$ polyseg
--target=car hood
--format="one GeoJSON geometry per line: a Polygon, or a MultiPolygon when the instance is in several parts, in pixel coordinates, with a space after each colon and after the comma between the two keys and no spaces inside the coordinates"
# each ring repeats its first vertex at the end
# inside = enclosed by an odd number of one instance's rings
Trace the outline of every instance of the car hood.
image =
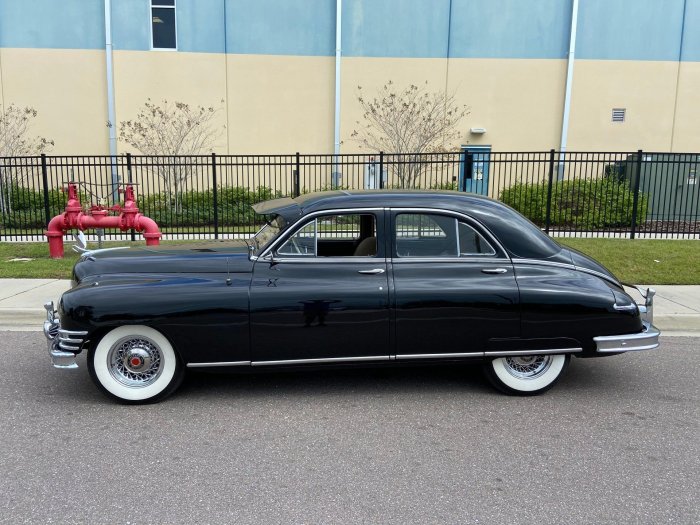
{"type": "Polygon", "coordinates": [[[220,242],[201,243],[190,245],[176,245],[118,248],[88,251],[83,254],[73,270],[73,280],[77,283],[90,276],[100,276],[122,274],[150,274],[157,275],[177,273],[231,273],[250,272],[253,264],[248,258],[248,244],[242,240],[220,242]]]}

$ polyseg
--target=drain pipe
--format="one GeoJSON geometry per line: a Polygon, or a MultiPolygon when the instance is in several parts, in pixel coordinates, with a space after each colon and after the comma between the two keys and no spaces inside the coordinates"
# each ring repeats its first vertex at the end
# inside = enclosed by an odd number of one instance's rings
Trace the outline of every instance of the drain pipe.
{"type": "Polygon", "coordinates": [[[339,160],[340,148],[340,140],[341,82],[342,36],[342,0],[336,0],[336,38],[335,61],[335,97],[334,120],[334,172],[331,179],[332,187],[340,186],[339,160]]]}
{"type": "Polygon", "coordinates": [[[105,12],[105,46],[106,68],[107,94],[108,116],[108,125],[110,158],[112,181],[112,203],[118,202],[118,176],[116,166],[114,162],[117,154],[116,124],[114,88],[113,67],[112,23],[111,18],[111,0],[105,0],[104,4],[105,12]]]}
{"type": "Polygon", "coordinates": [[[570,113],[571,92],[572,88],[575,57],[578,12],[579,0],[573,0],[570,34],[570,40],[568,56],[564,106],[561,135],[559,164],[558,171],[558,180],[563,179],[564,162],[567,145],[570,113]]]}

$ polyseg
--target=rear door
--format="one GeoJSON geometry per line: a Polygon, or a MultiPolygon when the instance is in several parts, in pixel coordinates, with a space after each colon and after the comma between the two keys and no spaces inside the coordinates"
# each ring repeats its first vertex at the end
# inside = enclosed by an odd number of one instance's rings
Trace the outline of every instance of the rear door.
{"type": "Polygon", "coordinates": [[[520,337],[519,295],[511,261],[497,242],[475,221],[467,217],[439,211],[407,210],[392,210],[391,215],[391,265],[393,278],[396,325],[397,359],[469,356],[497,348],[500,340],[520,337]]]}

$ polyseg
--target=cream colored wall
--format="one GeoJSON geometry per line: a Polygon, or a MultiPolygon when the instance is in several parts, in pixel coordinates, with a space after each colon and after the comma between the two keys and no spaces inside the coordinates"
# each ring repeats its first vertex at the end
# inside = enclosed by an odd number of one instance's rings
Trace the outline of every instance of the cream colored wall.
{"type": "Polygon", "coordinates": [[[700,62],[682,62],[679,73],[678,96],[675,114],[675,122],[672,151],[679,152],[700,152],[700,62]]]}
{"type": "MultiPolygon", "coordinates": [[[[333,149],[334,87],[334,57],[313,57],[129,51],[114,51],[114,64],[117,123],[133,118],[149,96],[154,101],[166,99],[221,108],[216,124],[223,130],[215,152],[236,154],[305,153],[331,153],[333,149]]],[[[460,125],[460,139],[454,144],[489,144],[497,151],[559,148],[566,70],[566,60],[494,59],[347,58],[342,58],[341,135],[343,153],[362,151],[350,136],[362,115],[356,99],[359,84],[369,95],[391,80],[398,86],[428,81],[429,89],[454,93],[458,103],[470,106],[470,113],[460,125]],[[481,136],[468,134],[469,127],[486,127],[487,133],[481,136]]],[[[568,150],[627,150],[700,151],[700,62],[682,62],[678,76],[678,62],[577,60],[575,65],[568,150]],[[611,108],[626,107],[628,120],[622,124],[611,123],[611,108]],[[676,77],[680,79],[676,104],[676,77]]],[[[109,153],[104,52],[100,50],[4,49],[0,49],[1,103],[35,107],[39,113],[31,132],[55,140],[54,154],[105,154],[109,153]]],[[[119,153],[130,150],[120,142],[119,153]]]]}
{"type": "Polygon", "coordinates": [[[32,122],[31,134],[54,140],[53,154],[93,154],[108,153],[107,112],[105,70],[105,56],[104,51],[2,48],[0,60],[4,105],[14,104],[21,107],[29,106],[37,109],[38,115],[32,122]]]}
{"type": "Polygon", "coordinates": [[[575,65],[571,104],[568,150],[591,151],[631,151],[639,149],[662,151],[670,151],[674,107],[676,78],[678,62],[591,60],[577,60],[575,65]],[[612,123],[611,113],[613,108],[626,108],[626,120],[622,123],[612,123]]]}
{"type": "Polygon", "coordinates": [[[389,79],[400,89],[411,84],[422,85],[427,79],[429,91],[447,90],[448,94],[454,94],[456,103],[468,106],[470,111],[458,127],[460,135],[453,148],[463,144],[490,145],[496,150],[543,150],[559,146],[566,67],[565,61],[554,60],[466,59],[436,59],[384,58],[344,58],[342,73],[342,124],[343,152],[357,152],[362,151],[351,138],[352,131],[358,127],[357,120],[362,121],[362,113],[357,98],[357,85],[362,86],[365,97],[373,96],[389,79]],[[483,127],[488,131],[483,135],[470,135],[470,127],[483,127]]]}
{"type": "MultiPolygon", "coordinates": [[[[117,121],[133,119],[149,96],[156,103],[164,99],[180,101],[195,105],[220,107],[217,124],[221,129],[221,137],[213,150],[219,153],[248,154],[292,153],[297,151],[325,153],[332,151],[334,62],[333,58],[253,55],[233,55],[173,52],[118,51],[114,53],[117,121]]],[[[120,143],[120,152],[129,150],[128,144],[120,143]]]]}
{"type": "Polygon", "coordinates": [[[307,153],[333,153],[334,95],[335,61],[333,57],[308,57],[249,55],[228,55],[228,99],[230,123],[230,153],[270,154],[302,152],[307,153]]]}
{"type": "MultiPolygon", "coordinates": [[[[115,86],[115,108],[118,123],[134,119],[149,97],[154,104],[161,104],[163,100],[184,102],[191,105],[217,108],[218,112],[213,125],[220,130],[220,136],[213,148],[215,152],[223,153],[227,152],[226,121],[225,54],[215,54],[172,52],[115,51],[113,55],[115,86]]],[[[117,145],[119,153],[135,150],[120,140],[117,145]]],[[[117,133],[120,129],[118,124],[117,133]]]]}

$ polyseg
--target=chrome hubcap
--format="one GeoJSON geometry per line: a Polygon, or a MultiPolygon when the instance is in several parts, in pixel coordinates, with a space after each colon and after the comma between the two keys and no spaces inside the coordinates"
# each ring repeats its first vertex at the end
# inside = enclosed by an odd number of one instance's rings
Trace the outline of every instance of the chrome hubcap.
{"type": "Polygon", "coordinates": [[[552,356],[515,356],[505,358],[506,365],[505,368],[511,375],[519,379],[536,379],[545,373],[551,365],[552,361],[552,356]]]}
{"type": "Polygon", "coordinates": [[[125,386],[138,388],[147,386],[156,381],[162,371],[162,355],[159,347],[150,339],[143,337],[127,337],[116,342],[110,350],[107,358],[110,373],[114,379],[125,386]]]}

